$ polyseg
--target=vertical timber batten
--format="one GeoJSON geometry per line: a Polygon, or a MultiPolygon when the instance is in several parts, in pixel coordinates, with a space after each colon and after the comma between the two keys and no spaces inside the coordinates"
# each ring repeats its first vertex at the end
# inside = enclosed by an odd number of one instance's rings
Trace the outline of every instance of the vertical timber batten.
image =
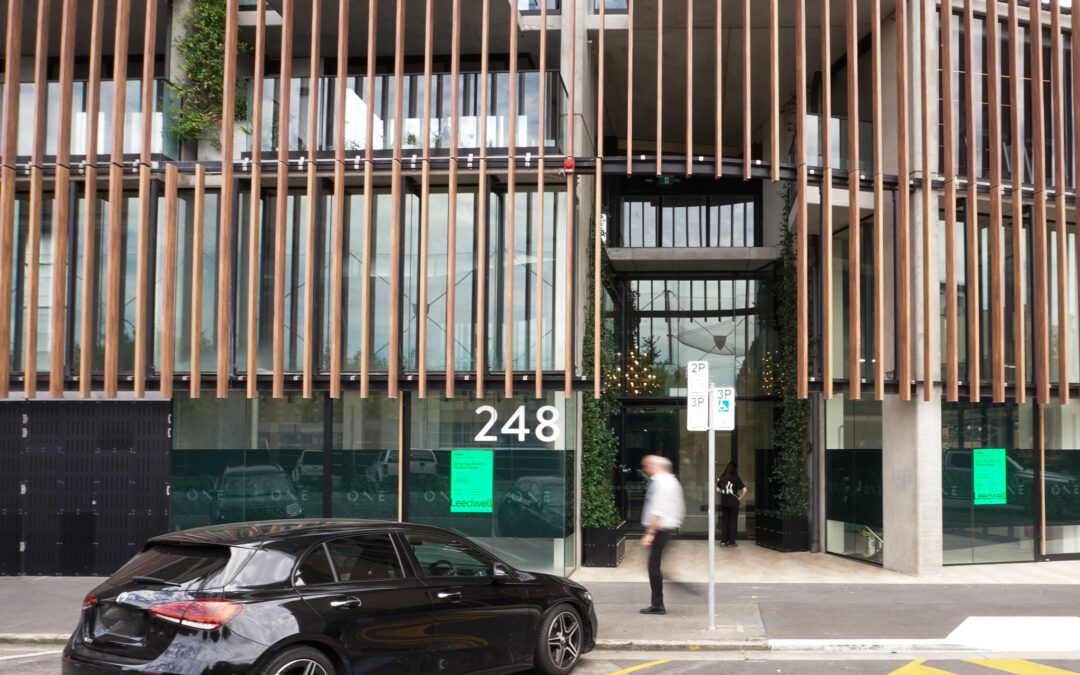
{"type": "MultiPolygon", "coordinates": [[[[1049,293],[1047,272],[1045,142],[1044,100],[1042,86],[1031,86],[1031,111],[1033,123],[1033,160],[1034,174],[1033,215],[1032,222],[1034,269],[1034,288],[1031,296],[1034,303],[1035,325],[1034,335],[1037,399],[1040,404],[1048,404],[1050,397],[1049,320],[1049,293]]],[[[1035,1],[1029,6],[1031,82],[1043,84],[1041,13],[1041,3],[1035,1]]]]}
{"type": "Polygon", "coordinates": [[[205,165],[197,164],[195,170],[195,186],[193,211],[192,258],[190,322],[190,383],[189,394],[191,398],[200,398],[202,372],[201,361],[203,282],[203,257],[202,253],[204,246],[205,195],[205,165]]]}
{"type": "Polygon", "coordinates": [[[37,371],[37,341],[39,304],[41,227],[43,203],[42,168],[45,138],[48,43],[50,0],[39,0],[38,5],[34,71],[33,146],[31,161],[28,252],[29,264],[25,303],[23,376],[24,394],[27,399],[36,397],[37,371]]]}
{"type": "MultiPolygon", "coordinates": [[[[257,398],[258,350],[258,288],[260,276],[260,239],[262,212],[262,126],[266,33],[266,3],[258,3],[256,25],[252,111],[252,140],[248,235],[248,262],[246,328],[246,396],[250,399],[257,398]]],[[[347,34],[339,38],[347,44],[347,34]]],[[[349,3],[342,3],[346,8],[349,3]]]]}
{"type": "Polygon", "coordinates": [[[808,364],[809,324],[808,308],[807,233],[807,195],[808,185],[805,130],[806,108],[806,39],[805,0],[795,0],[796,80],[796,132],[795,139],[797,146],[797,262],[797,394],[799,398],[807,398],[809,373],[808,364]]]}
{"type": "MultiPolygon", "coordinates": [[[[451,100],[450,155],[448,197],[449,202],[447,245],[448,255],[447,262],[446,329],[446,398],[454,398],[455,354],[456,283],[458,179],[460,90],[461,0],[453,0],[452,11],[451,100]]],[[[543,51],[546,45],[546,3],[542,6],[541,51],[541,92],[543,88],[545,69],[543,51]]],[[[540,125],[542,138],[544,126],[542,121],[540,125]]],[[[541,106],[541,121],[544,107],[541,106]]],[[[544,150],[541,145],[541,158],[544,150]]],[[[545,100],[542,94],[540,100],[545,100]]],[[[541,159],[541,174],[543,164],[541,159]]]]}
{"type": "MultiPolygon", "coordinates": [[[[573,359],[573,337],[574,295],[574,234],[575,230],[574,215],[574,176],[569,174],[566,177],[566,221],[565,225],[566,255],[565,263],[566,273],[566,291],[564,334],[564,395],[569,399],[572,395],[573,359]]],[[[576,0],[570,0],[567,2],[570,14],[569,43],[571,47],[568,73],[572,75],[568,95],[569,111],[567,117],[567,146],[566,155],[571,157],[575,156],[575,126],[576,80],[574,76],[576,63],[576,0]]]]}
{"type": "Polygon", "coordinates": [[[769,35],[770,60],[769,64],[770,94],[770,179],[774,183],[779,181],[780,173],[780,112],[779,57],[779,22],[777,0],[769,0],[769,12],[770,16],[769,35]]]}
{"type": "Polygon", "coordinates": [[[662,123],[663,119],[663,28],[664,0],[657,0],[656,58],[656,128],[655,153],[656,173],[658,177],[662,172],[662,159],[663,153],[662,149],[663,135],[662,123]]]}
{"type": "Polygon", "coordinates": [[[715,56],[714,73],[715,110],[714,123],[714,176],[719,179],[723,173],[722,122],[723,100],[722,39],[722,2],[715,2],[714,45],[715,56]]]}
{"type": "Polygon", "coordinates": [[[281,56],[278,85],[278,163],[276,168],[274,270],[273,349],[273,377],[272,398],[282,398],[284,394],[284,344],[286,255],[287,236],[286,221],[287,215],[289,156],[289,122],[291,114],[291,96],[292,34],[294,11],[294,0],[282,0],[281,56]]]}
{"type": "Polygon", "coordinates": [[[965,62],[965,87],[967,166],[967,207],[965,211],[967,242],[967,328],[967,363],[970,401],[977,402],[981,401],[980,382],[980,315],[981,309],[980,294],[981,278],[979,274],[979,254],[978,217],[979,211],[977,154],[975,144],[971,139],[975,139],[975,82],[974,63],[975,47],[972,39],[974,23],[973,17],[972,0],[964,0],[965,62]]]}
{"type": "MultiPolygon", "coordinates": [[[[334,122],[334,207],[330,256],[331,261],[330,308],[329,330],[330,334],[330,398],[341,398],[342,344],[341,318],[342,314],[342,283],[344,237],[345,203],[345,99],[348,93],[347,81],[348,75],[349,30],[341,30],[338,35],[337,70],[334,122]]],[[[349,26],[349,2],[339,1],[338,26],[349,26]]]]}
{"type": "Polygon", "coordinates": [[[743,180],[751,180],[751,149],[752,145],[751,124],[752,107],[751,102],[751,0],[743,0],[743,100],[743,180]]]}
{"type": "Polygon", "coordinates": [[[107,291],[105,325],[105,349],[104,394],[106,398],[115,398],[117,394],[120,340],[121,284],[121,266],[123,227],[123,158],[125,131],[124,116],[126,105],[126,87],[118,84],[126,82],[130,7],[130,0],[118,0],[113,65],[112,149],[109,170],[109,200],[106,266],[107,272],[107,291]]]}
{"type": "MultiPolygon", "coordinates": [[[[547,62],[547,3],[541,3],[541,15],[539,69],[540,73],[538,98],[541,102],[538,113],[539,142],[537,168],[537,252],[535,304],[536,327],[535,340],[536,347],[534,377],[535,398],[539,399],[543,397],[543,313],[544,268],[545,210],[545,191],[546,107],[547,93],[546,84],[547,62]]],[[[603,110],[604,12],[604,7],[601,3],[600,12],[600,20],[601,24],[599,42],[600,65],[599,70],[598,111],[603,110]]],[[[598,156],[597,176],[600,176],[600,160],[598,156]]],[[[602,112],[598,113],[602,120],[602,112]]]]}
{"type": "Polygon", "coordinates": [[[175,290],[176,268],[178,168],[174,162],[165,165],[165,202],[164,241],[162,262],[163,268],[162,303],[163,307],[160,376],[160,393],[163,398],[172,398],[175,355],[175,329],[176,323],[175,290]]]}
{"type": "MultiPolygon", "coordinates": [[[[633,141],[634,127],[633,123],[634,93],[633,87],[634,79],[633,75],[634,69],[634,8],[635,0],[627,0],[627,77],[626,148],[626,174],[630,176],[633,172],[632,162],[633,158],[633,141]]],[[[717,3],[718,7],[722,3],[717,3]]]]}
{"type": "Polygon", "coordinates": [[[396,0],[395,25],[394,86],[394,100],[393,117],[394,123],[391,186],[392,216],[390,242],[389,335],[387,392],[388,398],[397,398],[399,386],[398,379],[400,374],[401,283],[402,201],[402,185],[403,99],[405,32],[405,0],[396,0]]]}
{"type": "Polygon", "coordinates": [[[318,131],[319,97],[316,92],[321,70],[320,38],[321,16],[321,0],[311,0],[311,41],[309,78],[310,88],[308,115],[307,198],[304,271],[303,362],[302,394],[304,398],[313,398],[315,323],[314,303],[315,299],[315,264],[319,207],[317,203],[318,188],[317,163],[319,142],[317,137],[318,131]]]}
{"type": "Polygon", "coordinates": [[[872,71],[873,177],[873,254],[874,314],[873,318],[874,366],[874,397],[878,402],[884,399],[885,377],[884,322],[885,318],[884,269],[884,210],[882,120],[882,92],[881,15],[880,0],[871,0],[872,71]]]}
{"type": "MultiPolygon", "coordinates": [[[[1022,184],[1023,179],[1022,146],[1018,143],[1011,143],[1012,191],[1011,199],[1012,219],[1013,298],[1014,302],[1013,322],[1015,382],[1014,396],[1017,403],[1024,403],[1026,399],[1027,374],[1026,367],[1026,336],[1024,303],[1025,289],[1023,258],[1023,237],[1019,236],[1023,226],[1022,212],[1023,208],[1022,184]]],[[[1010,73],[1010,104],[1012,112],[1020,109],[1021,102],[1021,78],[1015,75],[1021,71],[1021,50],[1018,46],[1019,33],[1018,0],[1009,0],[1008,13],[1008,34],[1010,73]]],[[[1010,114],[1011,138],[1021,138],[1023,132],[1019,114],[1010,114]]]]}
{"type": "Polygon", "coordinates": [[[934,399],[934,379],[931,331],[935,318],[930,310],[931,296],[930,284],[932,231],[930,220],[930,200],[931,196],[929,122],[929,86],[930,70],[928,65],[930,24],[930,13],[933,7],[932,0],[920,0],[920,27],[921,67],[920,80],[921,98],[920,105],[921,109],[922,229],[922,278],[923,360],[922,376],[924,401],[928,402],[934,399]]]}
{"type": "MultiPolygon", "coordinates": [[[[417,317],[419,338],[418,355],[418,398],[423,399],[427,397],[428,287],[428,270],[430,213],[431,135],[431,100],[433,45],[433,0],[427,0],[425,8],[425,43],[423,117],[421,134],[423,146],[419,270],[419,292],[417,317]]],[[[516,17],[516,11],[510,11],[516,17]]]]}
{"type": "Polygon", "coordinates": [[[1000,59],[1000,31],[998,21],[998,2],[992,2],[987,4],[987,41],[989,135],[990,209],[990,266],[991,347],[992,401],[999,404],[1005,400],[1004,354],[1005,334],[1004,322],[1003,253],[1001,134],[1000,59]]]}
{"type": "MultiPolygon", "coordinates": [[[[4,90],[3,106],[2,165],[0,172],[0,297],[11,298],[12,292],[14,233],[15,225],[14,216],[16,181],[15,168],[17,153],[18,122],[19,114],[19,86],[6,86],[4,90]]],[[[22,16],[23,2],[19,0],[8,0],[6,31],[5,70],[4,83],[19,82],[20,70],[22,16]]],[[[11,311],[0,312],[0,398],[7,398],[9,392],[11,357],[11,311]]]]}
{"type": "MultiPolygon", "coordinates": [[[[487,296],[487,224],[488,214],[487,173],[487,124],[480,124],[479,184],[477,200],[479,205],[478,216],[474,229],[476,235],[478,255],[476,297],[476,320],[475,373],[476,399],[484,399],[484,375],[486,371],[486,304],[484,300],[487,296]]],[[[481,55],[481,90],[480,95],[481,109],[486,115],[489,108],[488,53],[490,34],[489,24],[490,10],[490,0],[482,0],[481,55]]]]}
{"type": "MultiPolygon", "coordinates": [[[[599,6],[600,24],[598,54],[597,153],[597,162],[595,174],[594,216],[593,231],[593,295],[592,299],[593,307],[593,393],[595,399],[601,396],[602,327],[601,321],[602,279],[602,244],[601,229],[602,221],[603,165],[604,109],[605,61],[606,3],[600,2],[599,6]]],[[[688,0],[688,17],[687,36],[689,41],[692,28],[692,0],[688,0]]],[[[688,129],[687,174],[692,171],[690,146],[692,135],[688,129]]],[[[687,54],[689,68],[692,50],[688,45],[687,54]]],[[[688,107],[688,126],[692,118],[688,107]]],[[[539,398],[540,386],[538,381],[537,386],[537,397],[539,398]]]]}
{"type": "Polygon", "coordinates": [[[135,343],[134,366],[134,393],[137,398],[144,397],[147,365],[148,334],[152,329],[147,323],[149,255],[151,207],[150,198],[152,131],[152,115],[148,113],[154,107],[154,78],[157,1],[147,0],[145,14],[141,102],[142,120],[139,171],[139,197],[137,249],[135,343]]]}
{"type": "Polygon", "coordinates": [[[1067,279],[1068,275],[1068,228],[1065,197],[1065,139],[1064,128],[1066,123],[1064,109],[1063,58],[1060,4],[1056,1],[1051,3],[1051,54],[1054,151],[1054,187],[1055,221],[1057,233],[1057,292],[1059,301],[1058,314],[1058,370],[1059,400],[1062,405],[1069,403],[1069,340],[1068,333],[1069,299],[1067,279]]]}
{"type": "MultiPolygon", "coordinates": [[[[85,210],[83,217],[81,270],[83,279],[92,279],[96,257],[94,253],[95,245],[97,201],[98,119],[100,108],[100,87],[104,0],[94,0],[92,21],[87,108],[87,127],[86,132],[84,198],[85,210]]],[[[93,312],[82,310],[80,329],[80,353],[79,374],[80,396],[87,399],[91,394],[94,338],[93,312]]],[[[94,301],[93,284],[83,283],[81,291],[81,307],[85,309],[93,306],[94,301]]],[[[7,379],[0,376],[0,386],[6,386],[7,379]]]]}
{"type": "Polygon", "coordinates": [[[858,49],[858,0],[848,0],[846,17],[848,146],[849,258],[849,313],[848,317],[849,343],[849,390],[851,399],[858,399],[861,395],[862,366],[861,315],[861,227],[859,201],[860,186],[859,109],[858,49]]]}
{"type": "Polygon", "coordinates": [[[51,312],[50,377],[50,397],[59,399],[63,396],[68,297],[67,283],[69,227],[69,219],[71,202],[70,179],[71,130],[73,89],[74,51],[77,5],[75,0],[64,0],[63,7],[59,69],[60,79],[59,121],[57,135],[56,176],[55,181],[53,231],[53,262],[52,307],[65,309],[51,312]]]}
{"type": "MultiPolygon", "coordinates": [[[[688,177],[693,173],[693,0],[686,0],[686,25],[685,32],[686,76],[685,117],[686,133],[685,172],[688,177]]],[[[598,145],[602,145],[602,138],[598,135],[598,145]]],[[[601,175],[598,168],[597,176],[601,175]]],[[[597,156],[601,154],[598,149],[597,156]]]]}
{"type": "Polygon", "coordinates": [[[375,92],[376,29],[378,0],[369,0],[367,23],[368,21],[365,93],[366,108],[365,135],[364,192],[364,211],[362,229],[363,246],[362,251],[361,308],[361,355],[360,396],[365,399],[369,397],[370,381],[370,368],[371,322],[372,306],[370,297],[371,291],[371,258],[373,201],[374,121],[374,107],[369,103],[374,100],[375,92]]]}
{"type": "MultiPolygon", "coordinates": [[[[941,30],[942,85],[943,109],[944,186],[946,285],[946,400],[950,402],[958,400],[958,287],[955,264],[956,196],[955,124],[953,104],[954,99],[953,84],[953,74],[955,70],[952,57],[952,30],[941,30]]],[[[943,16],[951,17],[951,0],[943,0],[941,12],[943,16]]]]}
{"type": "Polygon", "coordinates": [[[907,0],[896,0],[896,59],[898,123],[897,142],[898,187],[897,196],[897,306],[898,315],[897,338],[899,343],[897,368],[899,383],[899,399],[906,401],[911,400],[911,342],[910,273],[911,269],[910,242],[910,177],[908,131],[908,113],[907,0]]]}
{"type": "Polygon", "coordinates": [[[509,399],[513,397],[513,373],[514,369],[513,354],[514,319],[514,265],[516,238],[515,228],[516,206],[516,167],[517,103],[518,90],[517,85],[518,13],[515,8],[511,8],[509,32],[510,55],[509,72],[509,115],[508,126],[507,191],[505,215],[506,233],[505,237],[504,302],[503,320],[504,342],[504,396],[509,399]]]}
{"type": "Polygon", "coordinates": [[[833,321],[834,314],[833,301],[833,215],[832,210],[833,170],[830,151],[832,139],[831,125],[832,111],[832,70],[829,66],[832,62],[831,39],[831,0],[821,0],[821,42],[822,48],[821,67],[822,152],[823,176],[821,190],[822,216],[822,287],[823,305],[822,309],[823,373],[823,395],[826,400],[833,398],[834,376],[833,349],[834,340],[833,321]]]}

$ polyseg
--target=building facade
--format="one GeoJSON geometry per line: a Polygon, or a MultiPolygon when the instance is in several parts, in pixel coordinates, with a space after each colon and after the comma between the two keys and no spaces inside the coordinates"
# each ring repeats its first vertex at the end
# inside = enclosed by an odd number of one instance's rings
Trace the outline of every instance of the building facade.
{"type": "Polygon", "coordinates": [[[645,483],[637,468],[644,453],[670,456],[685,487],[688,538],[708,531],[706,435],[686,430],[687,361],[708,360],[713,384],[737,389],[736,430],[718,436],[717,462],[737,461],[750,490],[739,532],[753,534],[756,515],[773,507],[774,429],[781,409],[778,370],[793,362],[798,396],[810,402],[810,527],[812,548],[926,575],[948,564],[1041,560],[1080,555],[1080,292],[1075,204],[1080,144],[1080,39],[1069,7],[1012,0],[267,0],[10,0],[5,3],[0,130],[0,297],[12,298],[0,318],[0,572],[35,574],[108,573],[153,533],[216,522],[293,517],[400,518],[450,527],[481,541],[517,566],[565,574],[581,563],[581,417],[584,403],[605,387],[619,387],[620,470],[612,477],[619,510],[631,523],[639,517],[645,483]],[[185,138],[177,120],[195,107],[192,58],[182,46],[194,11],[218,28],[209,51],[223,54],[215,114],[226,121],[202,139],[185,138]]]}

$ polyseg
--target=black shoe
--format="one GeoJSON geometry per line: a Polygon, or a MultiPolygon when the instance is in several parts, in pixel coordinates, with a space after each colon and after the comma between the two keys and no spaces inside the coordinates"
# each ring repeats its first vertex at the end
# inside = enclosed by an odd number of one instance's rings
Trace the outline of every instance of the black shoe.
{"type": "Polygon", "coordinates": [[[651,606],[641,609],[640,612],[642,614],[653,614],[662,615],[666,614],[666,610],[663,606],[659,606],[649,605],[651,606]]]}
{"type": "Polygon", "coordinates": [[[738,546],[736,542],[733,541],[726,545],[733,547],[737,547],[738,546]]]}

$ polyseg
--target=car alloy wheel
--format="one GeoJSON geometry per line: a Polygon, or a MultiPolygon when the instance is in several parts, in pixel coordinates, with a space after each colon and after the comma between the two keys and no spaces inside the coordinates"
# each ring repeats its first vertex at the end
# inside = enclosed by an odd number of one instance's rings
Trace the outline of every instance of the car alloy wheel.
{"type": "Polygon", "coordinates": [[[298,658],[282,665],[278,669],[274,671],[274,675],[329,675],[323,665],[312,659],[306,658],[298,658]]]}
{"type": "Polygon", "coordinates": [[[576,662],[581,651],[582,633],[579,617],[573,612],[568,610],[562,610],[550,623],[547,642],[551,661],[554,666],[560,670],[569,670],[576,662]]]}

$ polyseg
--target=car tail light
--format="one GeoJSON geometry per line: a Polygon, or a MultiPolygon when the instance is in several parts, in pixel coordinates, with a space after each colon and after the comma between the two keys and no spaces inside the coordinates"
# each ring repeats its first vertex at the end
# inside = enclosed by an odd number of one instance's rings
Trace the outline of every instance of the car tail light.
{"type": "Polygon", "coordinates": [[[382,466],[382,473],[383,475],[387,475],[388,471],[388,465],[389,464],[385,463],[382,466]]]}
{"type": "Polygon", "coordinates": [[[203,630],[214,630],[220,628],[238,614],[242,608],[239,604],[223,600],[195,600],[177,602],[154,606],[149,609],[150,613],[162,619],[185,627],[203,630]]]}
{"type": "Polygon", "coordinates": [[[82,609],[85,610],[89,609],[97,605],[97,598],[91,590],[85,597],[82,604],[82,609]]]}

